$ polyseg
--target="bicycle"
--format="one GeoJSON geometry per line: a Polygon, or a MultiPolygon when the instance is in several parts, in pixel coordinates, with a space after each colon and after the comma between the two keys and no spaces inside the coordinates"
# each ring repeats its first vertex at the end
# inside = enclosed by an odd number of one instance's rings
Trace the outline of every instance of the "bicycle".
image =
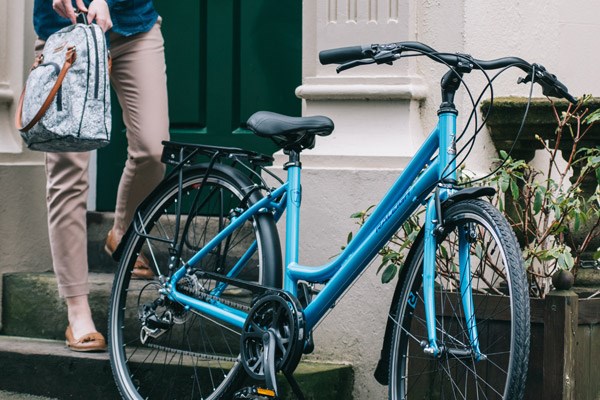
{"type": "Polygon", "coordinates": [[[496,193],[489,187],[460,187],[457,180],[458,157],[466,145],[457,151],[457,142],[455,94],[470,71],[502,70],[515,65],[527,74],[521,81],[541,84],[544,94],[576,102],[564,85],[539,65],[511,56],[485,62],[463,54],[440,53],[420,42],[401,42],[382,45],[356,46],[320,52],[322,64],[339,64],[338,71],[366,64],[390,64],[405,56],[424,55],[449,67],[440,83],[442,92],[438,124],[352,240],[336,258],[321,267],[299,265],[298,239],[301,198],[301,151],[314,147],[316,136],[330,135],[334,124],[325,116],[294,118],[263,111],[253,115],[246,124],[255,134],[274,140],[288,157],[284,182],[266,168],[274,158],[243,149],[165,142],[163,161],[173,166],[167,177],[139,207],[134,220],[115,255],[121,259],[113,286],[109,314],[109,339],[111,366],[121,394],[126,398],[277,398],[276,374],[282,371],[299,399],[304,395],[292,375],[303,354],[313,350],[313,329],[409,216],[421,205],[426,205],[423,228],[406,258],[390,308],[381,359],[375,373],[378,382],[389,385],[389,398],[483,398],[522,399],[528,365],[530,326],[527,282],[517,239],[501,213],[483,198],[496,193]],[[131,271],[139,253],[149,258],[157,278],[150,281],[131,280],[131,271]],[[286,210],[285,258],[283,262],[276,224],[286,210]],[[273,188],[264,179],[268,174],[280,182],[273,188]]]}

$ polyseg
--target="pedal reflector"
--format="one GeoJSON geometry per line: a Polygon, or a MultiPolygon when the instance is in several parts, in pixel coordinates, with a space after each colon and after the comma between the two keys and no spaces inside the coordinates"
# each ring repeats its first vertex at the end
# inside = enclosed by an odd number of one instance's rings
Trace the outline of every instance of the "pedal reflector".
{"type": "Polygon", "coordinates": [[[263,395],[266,396],[275,397],[276,395],[275,391],[268,389],[261,388],[257,388],[257,394],[263,395]]]}

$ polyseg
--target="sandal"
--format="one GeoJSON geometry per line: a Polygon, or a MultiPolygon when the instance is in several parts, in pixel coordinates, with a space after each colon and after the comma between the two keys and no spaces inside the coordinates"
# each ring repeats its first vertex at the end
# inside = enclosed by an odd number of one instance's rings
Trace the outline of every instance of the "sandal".
{"type": "Polygon", "coordinates": [[[70,325],[66,329],[65,335],[66,339],[66,344],[69,349],[73,351],[82,352],[96,352],[105,351],[107,347],[106,341],[102,334],[98,332],[92,332],[84,335],[79,338],[74,338],[70,325]]]}
{"type": "MultiPolygon", "coordinates": [[[[132,278],[135,279],[151,280],[156,276],[150,267],[148,259],[144,255],[140,253],[138,257],[135,262],[132,272],[132,278]]],[[[111,257],[118,245],[118,243],[114,237],[111,229],[108,233],[104,248],[104,249],[111,257]]]]}

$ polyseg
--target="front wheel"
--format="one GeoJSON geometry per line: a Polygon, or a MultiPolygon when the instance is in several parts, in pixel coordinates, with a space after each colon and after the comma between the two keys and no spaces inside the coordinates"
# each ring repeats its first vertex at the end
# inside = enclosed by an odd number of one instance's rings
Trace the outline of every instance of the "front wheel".
{"type": "Polygon", "coordinates": [[[425,319],[422,268],[423,264],[424,240],[418,240],[414,245],[401,274],[403,286],[396,313],[392,316],[395,322],[390,358],[389,399],[521,399],[524,394],[529,352],[530,329],[529,320],[529,303],[526,278],[518,243],[509,225],[501,214],[490,204],[481,200],[467,200],[450,205],[444,212],[445,233],[438,240],[434,289],[435,307],[435,327],[439,352],[435,357],[423,350],[428,341],[425,319]],[[481,357],[477,357],[467,326],[472,319],[465,315],[461,293],[458,243],[461,236],[467,245],[470,262],[469,280],[472,291],[475,324],[481,357]]]}
{"type": "Polygon", "coordinates": [[[197,311],[166,296],[169,284],[175,284],[178,291],[199,301],[218,302],[245,310],[252,306],[253,294],[248,290],[219,286],[219,282],[201,274],[207,272],[273,287],[281,287],[281,257],[278,237],[272,214],[265,212],[256,215],[235,229],[192,268],[176,284],[168,281],[174,270],[179,268],[250,206],[262,197],[249,180],[234,169],[216,165],[208,172],[202,167],[186,169],[182,177],[180,190],[178,176],[162,183],[141,208],[133,224],[138,232],[129,237],[114,280],[109,311],[109,354],[114,377],[122,396],[127,399],[229,399],[246,376],[240,361],[240,329],[197,311]],[[157,277],[153,280],[136,280],[131,275],[137,257],[146,257],[157,277]]]}

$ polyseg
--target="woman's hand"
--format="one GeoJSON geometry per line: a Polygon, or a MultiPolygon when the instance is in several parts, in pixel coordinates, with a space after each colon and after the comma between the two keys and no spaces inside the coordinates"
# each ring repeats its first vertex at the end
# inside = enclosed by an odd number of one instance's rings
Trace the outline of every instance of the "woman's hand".
{"type": "MultiPolygon", "coordinates": [[[[95,21],[98,26],[105,32],[112,28],[113,24],[110,16],[110,12],[107,4],[105,0],[93,0],[90,4],[87,13],[88,23],[95,21]]],[[[79,8],[79,2],[82,2],[84,0],[76,0],[79,8]]]]}
{"type": "MultiPolygon", "coordinates": [[[[105,32],[109,30],[112,26],[112,22],[108,6],[105,0],[95,0],[90,3],[89,10],[84,4],[83,0],[76,0],[76,4],[79,11],[87,12],[87,18],[89,23],[95,21],[100,28],[105,32]]],[[[53,9],[60,15],[65,18],[69,19],[72,23],[76,23],[76,14],[72,4],[71,0],[53,0],[53,9]]]]}

